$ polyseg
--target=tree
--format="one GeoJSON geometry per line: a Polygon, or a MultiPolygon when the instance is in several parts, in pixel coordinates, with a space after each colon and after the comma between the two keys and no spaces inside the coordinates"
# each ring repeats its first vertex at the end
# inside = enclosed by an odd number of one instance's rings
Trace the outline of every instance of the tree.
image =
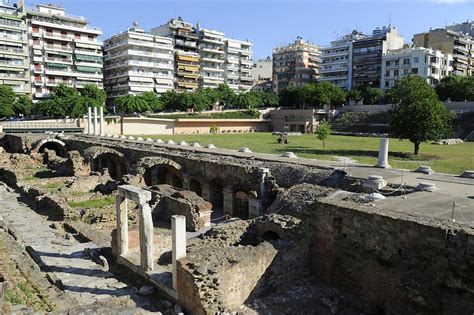
{"type": "Polygon", "coordinates": [[[14,111],[16,115],[30,115],[32,111],[33,107],[32,101],[31,98],[25,95],[20,95],[16,100],[14,104],[14,111]]]}
{"type": "Polygon", "coordinates": [[[305,93],[301,88],[289,87],[284,89],[279,92],[279,105],[281,106],[297,108],[298,107],[302,107],[305,102],[305,93]]]}
{"type": "Polygon", "coordinates": [[[445,101],[447,100],[463,102],[464,101],[474,101],[474,76],[465,76],[451,75],[441,79],[439,83],[436,88],[436,91],[441,101],[445,101]]]}
{"type": "Polygon", "coordinates": [[[177,109],[178,105],[178,94],[173,90],[168,90],[159,97],[160,101],[163,105],[163,109],[168,110],[170,110],[177,109]]]}
{"type": "Polygon", "coordinates": [[[233,107],[239,108],[242,109],[255,109],[257,106],[259,102],[258,98],[252,93],[250,92],[246,92],[248,93],[242,93],[237,95],[234,99],[232,103],[233,107]]]}
{"type": "Polygon", "coordinates": [[[379,88],[371,87],[369,86],[362,89],[362,97],[365,105],[370,105],[377,104],[381,101],[383,94],[382,90],[379,88]]]}
{"type": "Polygon", "coordinates": [[[0,85],[0,117],[5,117],[12,116],[15,114],[14,109],[14,105],[16,101],[16,95],[12,87],[5,85],[0,85]]]}
{"type": "Polygon", "coordinates": [[[88,106],[97,107],[103,106],[105,103],[106,98],[106,94],[104,90],[99,88],[97,85],[93,84],[86,84],[83,89],[81,89],[79,93],[85,98],[88,106]]]}
{"type": "Polygon", "coordinates": [[[452,128],[452,115],[444,105],[438,98],[433,88],[422,78],[418,76],[407,76],[400,79],[393,88],[391,93],[396,106],[390,112],[390,118],[389,122],[390,136],[400,139],[407,139],[414,144],[414,155],[418,155],[421,142],[438,140],[450,132],[452,128]]]}
{"type": "Polygon", "coordinates": [[[61,118],[66,116],[66,114],[65,107],[60,104],[58,100],[59,99],[49,98],[51,99],[46,99],[39,102],[36,106],[34,111],[37,113],[40,113],[45,116],[57,118],[61,118]]]}
{"type": "Polygon", "coordinates": [[[228,105],[231,104],[236,95],[234,91],[226,84],[220,84],[217,88],[217,92],[219,99],[219,101],[223,103],[224,105],[228,105]]]}
{"type": "Polygon", "coordinates": [[[164,106],[160,98],[152,91],[147,91],[149,92],[144,92],[139,95],[142,99],[146,101],[153,112],[161,111],[164,107],[164,106]]]}
{"type": "Polygon", "coordinates": [[[328,122],[326,121],[322,121],[319,125],[318,129],[316,133],[317,134],[317,138],[322,141],[323,145],[323,150],[325,147],[325,141],[330,135],[332,131],[330,126],[328,122]]]}
{"type": "Polygon", "coordinates": [[[142,97],[135,95],[128,95],[124,96],[118,97],[115,101],[116,106],[117,105],[119,112],[126,113],[140,113],[151,110],[150,106],[142,97]]]}
{"type": "Polygon", "coordinates": [[[351,100],[355,101],[355,105],[356,105],[363,99],[362,92],[360,90],[356,89],[353,89],[348,92],[348,98],[351,100]]]}

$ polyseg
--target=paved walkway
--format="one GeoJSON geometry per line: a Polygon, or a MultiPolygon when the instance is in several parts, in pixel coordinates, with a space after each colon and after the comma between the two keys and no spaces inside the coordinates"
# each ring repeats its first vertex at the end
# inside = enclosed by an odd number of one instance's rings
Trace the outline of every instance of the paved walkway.
{"type": "Polygon", "coordinates": [[[135,288],[129,287],[124,283],[117,280],[112,273],[103,271],[100,266],[82,255],[85,248],[94,248],[98,246],[91,242],[81,243],[73,239],[67,239],[57,230],[50,227],[51,222],[47,220],[22,203],[17,200],[17,195],[6,191],[5,187],[0,186],[0,201],[2,208],[0,214],[8,227],[13,228],[18,239],[26,246],[31,246],[41,258],[55,276],[62,281],[65,291],[78,301],[79,305],[88,305],[95,302],[115,297],[128,296],[139,305],[147,304],[147,298],[138,295],[135,288]]]}

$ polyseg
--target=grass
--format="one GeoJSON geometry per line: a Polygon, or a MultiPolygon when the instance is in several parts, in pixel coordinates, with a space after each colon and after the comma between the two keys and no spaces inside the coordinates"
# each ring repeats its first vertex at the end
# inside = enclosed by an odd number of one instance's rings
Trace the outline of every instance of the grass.
{"type": "MultiPolygon", "coordinates": [[[[371,137],[330,136],[326,143],[326,148],[322,149],[322,142],[316,139],[315,135],[306,134],[301,136],[290,136],[288,145],[277,144],[277,137],[270,133],[246,133],[240,134],[192,135],[156,135],[151,138],[171,139],[175,141],[183,140],[188,142],[197,141],[202,145],[212,143],[219,148],[236,149],[243,147],[249,147],[253,152],[281,154],[290,150],[300,157],[325,160],[334,160],[338,156],[350,157],[360,163],[375,165],[378,155],[379,139],[371,137]]],[[[459,174],[466,170],[474,170],[474,143],[466,143],[455,145],[436,145],[429,143],[422,143],[419,156],[413,156],[413,144],[408,141],[400,141],[396,139],[390,139],[389,162],[392,167],[412,170],[421,165],[429,165],[437,172],[444,173],[459,174]]]]}
{"type": "Polygon", "coordinates": [[[51,191],[56,191],[63,187],[64,183],[60,182],[51,182],[44,185],[44,189],[45,188],[51,191]]]}
{"type": "Polygon", "coordinates": [[[103,208],[107,206],[115,203],[115,197],[111,196],[107,196],[107,197],[88,200],[82,201],[73,201],[69,202],[69,205],[74,208],[103,208]]]}
{"type": "Polygon", "coordinates": [[[228,112],[206,113],[201,113],[179,114],[152,115],[147,116],[150,118],[175,119],[258,119],[260,114],[258,112],[252,113],[245,111],[236,111],[232,112],[228,112]]]}

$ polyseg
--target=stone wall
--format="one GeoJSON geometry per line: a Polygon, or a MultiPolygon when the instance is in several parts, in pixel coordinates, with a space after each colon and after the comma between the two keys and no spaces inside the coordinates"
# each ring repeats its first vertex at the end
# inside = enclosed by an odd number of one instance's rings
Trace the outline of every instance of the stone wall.
{"type": "Polygon", "coordinates": [[[472,314],[474,309],[474,231],[454,226],[448,231],[449,227],[439,222],[413,218],[396,213],[388,213],[368,205],[357,205],[350,202],[327,200],[313,204],[311,262],[313,273],[320,279],[343,290],[352,297],[353,302],[370,313],[385,314],[472,314]]]}

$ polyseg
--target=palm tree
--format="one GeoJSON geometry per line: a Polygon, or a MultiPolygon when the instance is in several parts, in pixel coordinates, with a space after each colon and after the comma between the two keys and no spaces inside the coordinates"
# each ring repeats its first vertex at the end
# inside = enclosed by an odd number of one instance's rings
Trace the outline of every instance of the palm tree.
{"type": "Polygon", "coordinates": [[[137,95],[128,95],[117,98],[115,102],[118,107],[119,112],[126,113],[135,113],[133,112],[141,113],[147,111],[151,111],[151,107],[146,100],[145,100],[141,97],[137,95]]]}

